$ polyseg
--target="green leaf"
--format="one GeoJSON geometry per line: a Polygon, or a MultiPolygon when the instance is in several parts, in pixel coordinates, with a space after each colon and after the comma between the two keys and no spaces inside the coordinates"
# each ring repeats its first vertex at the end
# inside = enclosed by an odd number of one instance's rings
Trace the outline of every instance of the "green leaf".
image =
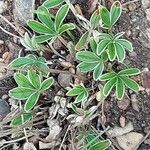
{"type": "Polygon", "coordinates": [[[101,81],[105,81],[110,80],[110,79],[115,77],[116,75],[116,73],[114,72],[108,72],[110,73],[103,74],[100,78],[101,81]]]}
{"type": "Polygon", "coordinates": [[[118,43],[131,52],[133,51],[133,48],[132,43],[127,40],[123,39],[116,39],[118,40],[114,40],[118,43]]]}
{"type": "Polygon", "coordinates": [[[101,40],[105,40],[105,39],[109,40],[113,40],[113,36],[109,34],[105,33],[99,33],[99,37],[101,40]]]}
{"type": "Polygon", "coordinates": [[[94,80],[96,80],[97,81],[100,77],[104,69],[104,65],[102,61],[101,63],[98,64],[94,70],[93,75],[94,80]]]}
{"type": "Polygon", "coordinates": [[[94,38],[91,38],[90,41],[90,46],[92,50],[96,55],[97,51],[96,53],[97,50],[97,44],[94,38]]]}
{"type": "Polygon", "coordinates": [[[35,71],[31,70],[29,70],[28,73],[28,78],[30,82],[36,89],[40,89],[41,85],[41,81],[40,77],[35,71]]]}
{"type": "Polygon", "coordinates": [[[72,23],[67,23],[69,24],[65,24],[60,27],[58,31],[59,33],[60,34],[61,34],[67,31],[75,29],[75,25],[72,23]]]}
{"type": "Polygon", "coordinates": [[[115,40],[119,39],[121,37],[126,33],[124,32],[121,32],[117,33],[114,37],[115,40]]]}
{"type": "Polygon", "coordinates": [[[100,55],[105,51],[107,47],[110,42],[110,40],[108,39],[104,39],[106,40],[101,40],[99,44],[98,42],[97,50],[97,54],[100,55]]]}
{"type": "Polygon", "coordinates": [[[100,12],[101,18],[103,22],[106,26],[110,27],[111,23],[110,16],[110,14],[107,8],[103,6],[100,6],[100,12]]]}
{"type": "Polygon", "coordinates": [[[98,64],[99,63],[89,63],[83,62],[81,63],[77,66],[80,70],[82,72],[88,72],[94,70],[95,68],[98,64]]]}
{"type": "Polygon", "coordinates": [[[83,92],[79,94],[76,98],[74,102],[75,104],[78,103],[85,101],[87,98],[85,95],[85,92],[83,92]]]}
{"type": "Polygon", "coordinates": [[[140,74],[140,70],[136,68],[129,68],[124,70],[123,70],[118,73],[118,75],[123,76],[131,76],[140,74]]]}
{"type": "Polygon", "coordinates": [[[26,123],[32,119],[32,114],[30,113],[25,113],[23,114],[18,116],[14,118],[11,122],[11,126],[16,127],[26,123]]]}
{"type": "Polygon", "coordinates": [[[109,60],[112,61],[114,61],[116,57],[116,48],[114,44],[115,43],[110,43],[108,46],[108,50],[107,51],[109,60]]]}
{"type": "Polygon", "coordinates": [[[115,43],[116,50],[116,54],[117,56],[118,62],[123,62],[125,58],[126,54],[125,53],[125,48],[124,50],[123,46],[119,45],[121,44],[115,43]]]}
{"type": "Polygon", "coordinates": [[[37,103],[40,95],[39,92],[36,92],[32,94],[27,100],[24,107],[24,110],[27,112],[33,109],[33,108],[37,103]]]}
{"type": "Polygon", "coordinates": [[[126,86],[132,90],[136,92],[139,91],[139,85],[133,80],[125,76],[120,76],[120,77],[126,86]]]}
{"type": "Polygon", "coordinates": [[[78,52],[76,55],[76,57],[77,59],[86,63],[95,63],[100,61],[100,58],[92,52],[88,51],[80,51],[82,52],[78,52]]]}
{"type": "Polygon", "coordinates": [[[115,24],[118,20],[121,15],[122,11],[121,3],[119,1],[115,1],[117,2],[114,2],[112,6],[110,11],[111,19],[111,26],[115,24]]]}
{"type": "Polygon", "coordinates": [[[42,43],[46,42],[50,40],[56,36],[55,34],[50,34],[52,35],[48,34],[50,35],[43,35],[35,36],[35,39],[37,43],[42,43]]]}
{"type": "Polygon", "coordinates": [[[57,6],[64,2],[64,0],[46,0],[43,4],[45,7],[49,9],[50,8],[56,7],[57,6]]]}
{"type": "Polygon", "coordinates": [[[34,20],[29,20],[27,23],[30,28],[34,31],[38,33],[47,34],[51,34],[49,35],[54,34],[54,30],[53,32],[51,29],[39,22],[34,20]]]}
{"type": "Polygon", "coordinates": [[[71,88],[70,92],[69,90],[66,95],[69,96],[75,96],[83,92],[84,91],[82,86],[80,85],[75,86],[72,90],[71,88]]]}
{"type": "Polygon", "coordinates": [[[121,100],[124,96],[125,92],[125,87],[123,82],[119,77],[116,84],[116,95],[117,99],[121,100]]]}
{"type": "Polygon", "coordinates": [[[68,13],[69,9],[68,5],[66,4],[62,6],[58,11],[55,18],[55,27],[56,31],[58,31],[64,20],[68,13]]]}
{"type": "Polygon", "coordinates": [[[37,11],[40,13],[37,13],[38,19],[45,25],[49,28],[54,32],[55,32],[54,23],[52,20],[50,14],[49,16],[49,12],[47,8],[43,6],[39,6],[37,11]]]}
{"type": "Polygon", "coordinates": [[[34,88],[26,76],[20,73],[15,73],[14,76],[14,78],[16,82],[18,85],[18,86],[23,87],[34,89],[34,88]]]}
{"type": "Polygon", "coordinates": [[[116,83],[117,79],[116,77],[115,77],[111,79],[104,85],[103,92],[103,93],[106,98],[110,93],[112,89],[116,83]]]}
{"type": "Polygon", "coordinates": [[[36,90],[34,90],[30,88],[22,87],[18,87],[16,88],[15,88],[9,91],[9,96],[15,99],[21,100],[25,100],[36,90]]]}
{"type": "Polygon", "coordinates": [[[100,13],[98,8],[92,15],[90,19],[90,23],[92,28],[94,29],[95,28],[99,25],[100,25],[101,18],[100,13]]]}
{"type": "Polygon", "coordinates": [[[105,150],[111,145],[111,141],[109,140],[105,140],[98,142],[92,145],[88,150],[105,150]]]}
{"type": "Polygon", "coordinates": [[[89,36],[89,32],[88,31],[84,33],[79,40],[75,47],[76,50],[79,51],[83,49],[84,49],[88,42],[89,36]]]}
{"type": "Polygon", "coordinates": [[[40,90],[44,91],[50,88],[54,83],[54,79],[51,77],[47,79],[46,79],[42,82],[41,89],[40,90]]]}
{"type": "Polygon", "coordinates": [[[29,58],[24,57],[21,57],[17,58],[10,63],[9,66],[13,68],[20,68],[26,65],[30,65],[34,63],[34,60],[29,58]]]}

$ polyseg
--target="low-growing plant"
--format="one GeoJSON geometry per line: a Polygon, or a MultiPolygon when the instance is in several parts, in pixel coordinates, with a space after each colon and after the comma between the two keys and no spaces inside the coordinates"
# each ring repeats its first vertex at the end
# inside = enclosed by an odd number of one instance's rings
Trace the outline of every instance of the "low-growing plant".
{"type": "Polygon", "coordinates": [[[69,23],[63,24],[63,22],[68,13],[69,9],[68,5],[66,4],[62,6],[61,7],[58,11],[54,20],[54,22],[48,10],[45,6],[42,6],[38,7],[37,11],[36,11],[39,21],[33,20],[29,20],[27,23],[30,28],[34,31],[40,34],[40,35],[34,37],[35,41],[38,43],[42,43],[50,40],[52,42],[57,38],[59,38],[61,34],[69,30],[71,30],[75,29],[75,25],[71,23],[69,23]]]}
{"type": "Polygon", "coordinates": [[[14,74],[14,78],[16,82],[18,85],[18,87],[13,89],[9,91],[9,96],[17,100],[21,100],[25,101],[25,105],[24,108],[25,112],[30,112],[34,107],[37,104],[40,94],[44,91],[50,88],[54,82],[54,79],[52,77],[48,78],[43,81],[42,82],[42,77],[34,71],[33,70],[29,70],[27,74],[28,75],[25,75],[21,73],[16,73],[14,74]]]}
{"type": "Polygon", "coordinates": [[[13,60],[9,65],[9,67],[16,69],[32,69],[36,70],[40,73],[45,77],[47,77],[49,73],[49,68],[47,64],[46,59],[43,57],[38,57],[32,54],[30,54],[24,57],[19,57],[13,60]]]}
{"type": "Polygon", "coordinates": [[[66,95],[69,96],[77,96],[74,102],[74,103],[78,103],[86,101],[89,95],[88,91],[89,90],[85,88],[84,85],[78,85],[74,86],[70,91],[68,91],[66,95]]]}
{"type": "Polygon", "coordinates": [[[139,90],[139,86],[135,81],[128,77],[132,76],[137,75],[140,73],[140,70],[136,68],[127,68],[129,69],[122,70],[117,73],[113,71],[102,75],[100,79],[102,81],[106,81],[108,82],[104,85],[103,92],[104,96],[106,96],[107,97],[110,93],[114,86],[116,87],[116,95],[117,99],[121,100],[124,96],[125,92],[125,86],[132,90],[136,92],[139,90]]]}
{"type": "Polygon", "coordinates": [[[87,131],[87,133],[83,132],[82,134],[82,132],[78,135],[77,139],[78,137],[78,140],[80,140],[84,139],[84,143],[83,146],[82,146],[78,149],[83,150],[105,150],[110,147],[111,143],[111,141],[109,140],[102,140],[97,134],[92,131],[87,131]]]}

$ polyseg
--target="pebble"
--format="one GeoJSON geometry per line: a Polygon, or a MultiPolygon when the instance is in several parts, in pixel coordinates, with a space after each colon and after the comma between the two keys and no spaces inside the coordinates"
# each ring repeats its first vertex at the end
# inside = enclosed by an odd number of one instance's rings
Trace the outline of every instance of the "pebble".
{"type": "Polygon", "coordinates": [[[125,110],[127,109],[130,104],[130,100],[126,97],[124,97],[124,99],[120,101],[117,101],[117,105],[120,109],[125,110]]]}
{"type": "Polygon", "coordinates": [[[143,140],[143,135],[139,133],[135,132],[132,132],[128,133],[128,134],[117,137],[116,138],[120,147],[124,150],[135,150],[138,143],[141,142],[142,138],[143,140]]]}
{"type": "Polygon", "coordinates": [[[2,119],[6,117],[10,112],[10,107],[6,101],[1,99],[0,100],[0,121],[2,121],[2,119]]]}
{"type": "Polygon", "coordinates": [[[4,100],[8,99],[9,96],[6,94],[2,96],[3,101],[4,100]]]}
{"type": "Polygon", "coordinates": [[[64,88],[71,86],[70,85],[70,83],[74,82],[72,80],[72,76],[68,74],[59,74],[58,77],[58,83],[64,88]]]}
{"type": "Polygon", "coordinates": [[[34,7],[35,1],[36,0],[14,0],[14,8],[13,12],[16,23],[23,24],[21,25],[26,25],[27,20],[32,19],[33,19],[33,12],[35,5],[34,7]]]}
{"type": "Polygon", "coordinates": [[[121,116],[119,119],[120,126],[123,128],[124,128],[126,124],[126,120],[124,116],[121,116]]]}
{"type": "Polygon", "coordinates": [[[135,3],[131,3],[128,7],[130,11],[134,11],[136,8],[136,4],[135,3]]]}
{"type": "Polygon", "coordinates": [[[7,5],[4,1],[0,1],[0,14],[1,14],[6,11],[7,7],[7,5]]]}
{"type": "Polygon", "coordinates": [[[150,7],[150,0],[142,0],[142,5],[145,9],[146,8],[150,7]]]}

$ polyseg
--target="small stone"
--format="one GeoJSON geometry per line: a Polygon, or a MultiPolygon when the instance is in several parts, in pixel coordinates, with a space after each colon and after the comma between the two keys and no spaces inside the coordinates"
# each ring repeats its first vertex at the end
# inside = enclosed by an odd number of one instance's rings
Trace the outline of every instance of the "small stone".
{"type": "Polygon", "coordinates": [[[143,135],[139,133],[135,132],[132,132],[128,133],[128,134],[116,137],[117,140],[120,147],[124,150],[135,150],[138,143],[143,139],[143,135]]]}
{"type": "Polygon", "coordinates": [[[133,51],[134,52],[129,53],[129,56],[133,57],[137,57],[137,53],[133,51]]]}
{"type": "Polygon", "coordinates": [[[27,20],[32,19],[33,19],[33,12],[34,8],[35,0],[14,0],[14,8],[13,12],[14,16],[16,22],[22,24],[22,25],[26,25],[27,20]]]}
{"type": "Polygon", "coordinates": [[[0,121],[2,121],[2,119],[6,117],[10,112],[10,108],[8,104],[5,100],[0,99],[0,121]]]}
{"type": "Polygon", "coordinates": [[[131,3],[128,7],[130,11],[134,11],[136,8],[136,4],[135,3],[131,3]]]}
{"type": "Polygon", "coordinates": [[[146,8],[150,7],[150,1],[148,0],[142,0],[142,5],[145,9],[146,8]]]}
{"type": "Polygon", "coordinates": [[[147,20],[150,21],[150,8],[145,10],[146,14],[147,20]]]}
{"type": "Polygon", "coordinates": [[[136,94],[131,94],[131,96],[132,108],[138,112],[139,112],[138,100],[136,94]]]}
{"type": "Polygon", "coordinates": [[[124,110],[128,109],[127,108],[130,104],[130,100],[126,97],[124,97],[124,99],[120,101],[117,101],[117,105],[120,109],[124,110]]]}
{"type": "Polygon", "coordinates": [[[59,74],[58,78],[58,82],[61,86],[65,88],[70,86],[70,83],[74,82],[72,80],[72,76],[68,74],[59,74]]]}
{"type": "Polygon", "coordinates": [[[59,39],[56,39],[53,43],[53,45],[54,49],[59,50],[60,50],[61,46],[62,48],[63,46],[59,39]]]}
{"type": "Polygon", "coordinates": [[[5,52],[2,56],[2,60],[3,58],[4,62],[8,59],[10,54],[8,53],[10,52],[5,52]]]}
{"type": "Polygon", "coordinates": [[[142,84],[142,88],[143,87],[147,89],[150,89],[150,77],[149,73],[145,73],[141,75],[142,84]]]}
{"type": "Polygon", "coordinates": [[[0,1],[0,14],[1,14],[6,11],[7,7],[7,5],[4,1],[0,1]]]}
{"type": "Polygon", "coordinates": [[[146,139],[144,142],[144,144],[146,144],[150,145],[150,139],[146,139]]]}
{"type": "Polygon", "coordinates": [[[8,99],[9,96],[6,94],[2,96],[3,101],[4,100],[8,99]]]}
{"type": "Polygon", "coordinates": [[[123,128],[116,126],[108,131],[108,132],[111,136],[112,137],[117,137],[125,134],[131,132],[134,128],[133,129],[133,124],[130,122],[123,128]]]}
{"type": "Polygon", "coordinates": [[[124,116],[121,116],[119,119],[120,126],[123,128],[124,128],[126,123],[125,124],[126,120],[124,116]]]}

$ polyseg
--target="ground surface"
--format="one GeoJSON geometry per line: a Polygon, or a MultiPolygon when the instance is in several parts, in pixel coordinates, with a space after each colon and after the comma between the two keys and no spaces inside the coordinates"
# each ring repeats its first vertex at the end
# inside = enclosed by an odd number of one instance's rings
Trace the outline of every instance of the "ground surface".
{"type": "MultiPolygon", "coordinates": [[[[134,52],[129,54],[125,62],[130,66],[134,66],[142,70],[146,70],[138,77],[136,79],[141,85],[141,91],[137,94],[129,91],[123,101],[118,103],[113,96],[108,98],[104,105],[105,109],[104,113],[106,117],[105,125],[108,126],[108,125],[112,127],[117,126],[121,126],[120,120],[123,116],[125,123],[131,121],[133,125],[135,132],[142,133],[144,137],[149,133],[150,129],[150,91],[149,93],[150,85],[150,71],[149,73],[150,65],[150,41],[149,36],[148,38],[146,34],[150,26],[150,22],[148,20],[146,16],[145,9],[142,5],[142,2],[135,2],[124,6],[124,10],[120,20],[115,28],[114,32],[122,31],[126,32],[125,37],[133,43],[134,48],[134,52]]],[[[7,61],[6,59],[6,64],[11,61],[15,56],[16,58],[16,53],[13,48],[10,44],[12,44],[17,49],[22,49],[21,45],[16,41],[16,39],[11,37],[4,32],[0,31],[0,40],[2,43],[0,46],[0,58],[4,57],[4,53],[10,52],[11,56],[7,61]]],[[[0,77],[0,98],[8,94],[8,90],[16,86],[16,85],[12,77],[13,72],[9,70],[6,74],[0,67],[2,74],[0,77]]],[[[88,5],[86,0],[85,1],[77,0],[76,4],[79,4],[82,11],[85,16],[89,18],[89,14],[87,12],[88,5]]],[[[49,106],[53,104],[49,100],[49,98],[52,98],[56,91],[57,91],[63,88],[57,84],[54,91],[50,91],[44,98],[49,106]]],[[[145,141],[140,145],[139,150],[150,150],[150,134],[145,141]]],[[[12,17],[12,12],[7,11],[3,15],[8,18],[9,21],[14,21],[12,17]]],[[[10,32],[16,33],[8,28],[2,20],[0,23],[4,28],[10,32]]],[[[109,8],[111,0],[105,3],[109,8]]],[[[124,0],[121,2],[123,3],[130,2],[124,0]]],[[[6,97],[6,102],[8,99],[6,97]]]]}

